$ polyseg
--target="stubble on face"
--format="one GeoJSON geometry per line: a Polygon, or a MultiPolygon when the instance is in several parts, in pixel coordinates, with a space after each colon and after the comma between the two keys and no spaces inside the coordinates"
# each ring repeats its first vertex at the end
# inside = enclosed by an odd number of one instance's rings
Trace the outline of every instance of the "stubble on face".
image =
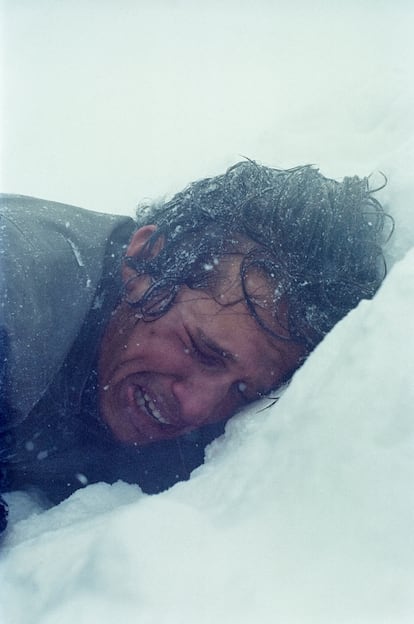
{"type": "MultiPolygon", "coordinates": [[[[182,287],[172,308],[157,320],[146,323],[126,301],[122,301],[115,310],[105,332],[100,351],[99,366],[99,385],[101,416],[119,441],[140,444],[174,438],[201,425],[230,417],[242,405],[253,400],[258,393],[276,387],[298,364],[303,355],[303,349],[294,343],[290,346],[285,327],[278,325],[279,334],[284,332],[285,340],[274,340],[261,329],[246,307],[240,283],[241,254],[230,254],[223,261],[209,291],[195,290],[182,287]],[[203,398],[206,411],[191,412],[188,405],[195,404],[197,392],[203,398]],[[246,385],[248,400],[234,389],[246,385]],[[227,356],[216,356],[219,351],[237,354],[231,361],[227,356]],[[206,388],[210,382],[211,393],[206,397],[206,388]],[[224,382],[229,389],[220,395],[224,382]],[[213,342],[220,347],[211,348],[213,342]]],[[[253,271],[246,281],[246,286],[261,314],[270,322],[274,322],[268,308],[269,288],[261,276],[253,271]]],[[[144,275],[136,280],[135,288],[142,297],[144,275]]],[[[279,301],[281,319],[285,319],[286,307],[279,301]]]]}

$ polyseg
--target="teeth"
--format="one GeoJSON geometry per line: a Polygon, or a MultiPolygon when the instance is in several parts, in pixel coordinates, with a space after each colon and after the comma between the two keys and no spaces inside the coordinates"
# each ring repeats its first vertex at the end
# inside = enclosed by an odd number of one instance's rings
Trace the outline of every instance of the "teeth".
{"type": "Polygon", "coordinates": [[[135,392],[135,401],[138,407],[142,408],[143,407],[148,415],[155,420],[161,424],[170,425],[171,423],[162,416],[160,412],[156,407],[154,403],[147,393],[142,393],[141,389],[137,388],[135,392]]]}

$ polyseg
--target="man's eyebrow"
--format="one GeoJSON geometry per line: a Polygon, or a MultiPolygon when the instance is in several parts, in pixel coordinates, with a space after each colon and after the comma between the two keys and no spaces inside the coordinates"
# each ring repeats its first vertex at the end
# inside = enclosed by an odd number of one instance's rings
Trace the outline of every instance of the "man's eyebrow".
{"type": "Polygon", "coordinates": [[[202,328],[197,328],[197,336],[200,341],[210,350],[214,352],[221,357],[232,362],[238,361],[236,355],[220,346],[217,342],[210,337],[205,334],[201,329],[202,328]]]}

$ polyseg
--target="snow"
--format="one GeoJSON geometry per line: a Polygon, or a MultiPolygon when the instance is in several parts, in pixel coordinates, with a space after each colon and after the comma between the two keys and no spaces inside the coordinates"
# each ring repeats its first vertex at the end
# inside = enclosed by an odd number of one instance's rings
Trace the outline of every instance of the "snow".
{"type": "Polygon", "coordinates": [[[188,481],[152,498],[127,483],[89,485],[56,507],[48,508],[38,496],[17,492],[10,495],[11,521],[0,553],[0,622],[7,624],[109,624],[113,622],[155,624],[220,623],[405,624],[414,620],[414,383],[414,256],[412,76],[413,43],[409,30],[414,9],[405,1],[392,8],[383,2],[316,3],[295,3],[287,10],[281,2],[233,3],[159,3],[159,9],[126,1],[122,12],[109,3],[97,13],[92,3],[60,5],[41,0],[35,5],[2,3],[9,27],[6,50],[17,77],[4,100],[8,126],[3,152],[10,154],[3,175],[4,190],[33,194],[114,212],[128,211],[141,197],[174,192],[193,178],[219,173],[243,154],[277,167],[315,161],[327,176],[384,172],[390,182],[378,195],[396,219],[396,234],[386,249],[390,272],[374,300],[361,302],[316,349],[273,408],[251,407],[229,423],[225,436],[209,446],[206,463],[188,481]],[[49,78],[57,80],[61,89],[45,90],[49,78]],[[31,97],[22,99],[24,81],[32,90],[31,97]],[[74,94],[62,113],[61,104],[70,92],[74,94]],[[12,128],[16,133],[19,150],[12,146],[12,128]],[[97,97],[102,104],[95,119],[97,97]],[[35,76],[29,65],[38,63],[35,76]]]}

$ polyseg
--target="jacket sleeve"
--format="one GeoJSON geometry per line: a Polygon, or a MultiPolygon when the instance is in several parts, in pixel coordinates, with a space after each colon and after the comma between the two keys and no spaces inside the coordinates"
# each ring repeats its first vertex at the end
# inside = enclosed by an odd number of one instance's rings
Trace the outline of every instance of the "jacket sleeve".
{"type": "Polygon", "coordinates": [[[17,423],[23,420],[47,389],[53,377],[62,365],[92,304],[97,286],[102,276],[103,262],[111,235],[116,228],[127,225],[126,230],[132,231],[132,219],[83,210],[75,207],[28,197],[16,196],[2,196],[0,203],[0,325],[8,340],[9,352],[7,359],[7,394],[17,423]]]}

